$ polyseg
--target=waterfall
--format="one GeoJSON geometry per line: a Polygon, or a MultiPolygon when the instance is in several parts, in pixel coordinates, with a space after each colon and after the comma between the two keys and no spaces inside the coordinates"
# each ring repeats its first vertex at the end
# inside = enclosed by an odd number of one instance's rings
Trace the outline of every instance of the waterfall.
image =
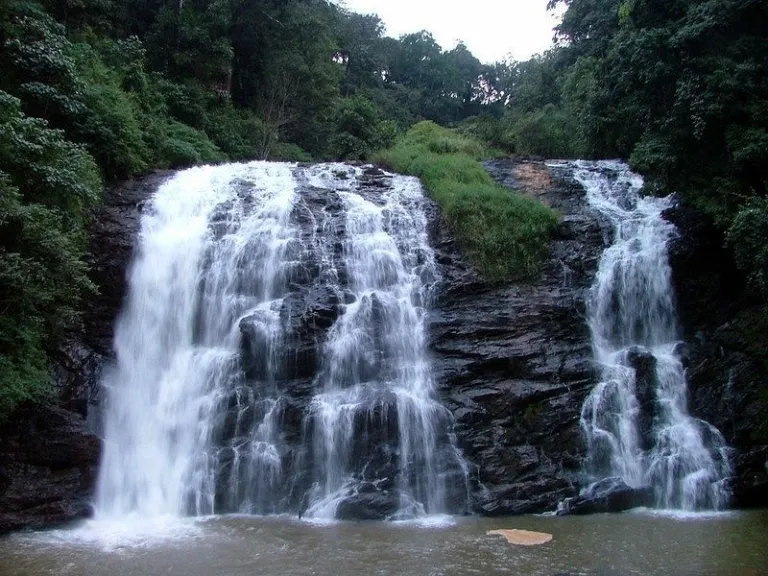
{"type": "Polygon", "coordinates": [[[727,504],[728,496],[724,480],[730,474],[725,442],[719,431],[708,423],[690,416],[687,407],[687,390],[684,367],[678,352],[679,340],[667,245],[676,230],[661,215],[671,204],[671,199],[640,196],[643,180],[624,164],[615,161],[579,162],[573,164],[574,176],[586,189],[588,203],[610,221],[612,238],[601,258],[588,306],[588,314],[595,358],[601,370],[601,380],[587,397],[582,410],[581,425],[587,439],[590,471],[596,478],[618,477],[631,487],[652,486],[657,507],[689,510],[721,508],[727,504]]]}
{"type": "MultiPolygon", "coordinates": [[[[446,512],[446,470],[440,470],[438,445],[452,446],[447,438],[452,420],[451,414],[434,399],[434,384],[426,355],[425,316],[437,278],[433,250],[429,247],[425,215],[418,204],[422,194],[418,179],[396,176],[390,188],[373,199],[348,191],[338,192],[344,207],[346,237],[343,243],[343,264],[348,276],[348,305],[330,332],[326,348],[326,365],[320,376],[322,391],[314,397],[311,409],[318,477],[308,515],[333,518],[340,503],[363,490],[374,491],[378,475],[375,471],[356,473],[354,463],[362,453],[387,449],[393,452],[382,457],[386,465],[399,467],[397,513],[407,516],[446,512]]],[[[462,459],[454,452],[446,457],[461,469],[462,459]]]]}
{"type": "Polygon", "coordinates": [[[425,342],[425,319],[438,275],[428,238],[421,186],[416,179],[389,175],[367,176],[363,169],[337,164],[306,167],[282,163],[255,162],[189,169],[176,174],[158,189],[143,214],[138,245],[129,276],[128,296],[115,330],[116,365],[102,383],[106,392],[104,452],[97,487],[96,517],[304,512],[309,516],[397,518],[466,510],[466,466],[452,439],[452,416],[436,399],[425,342]]]}

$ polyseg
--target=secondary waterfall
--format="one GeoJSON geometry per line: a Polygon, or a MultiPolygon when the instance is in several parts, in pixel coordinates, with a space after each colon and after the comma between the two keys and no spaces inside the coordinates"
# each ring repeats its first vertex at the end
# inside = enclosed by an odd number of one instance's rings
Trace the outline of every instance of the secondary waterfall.
{"type": "Polygon", "coordinates": [[[425,318],[438,275],[428,237],[419,180],[339,164],[304,167],[280,163],[253,162],[180,171],[158,189],[144,215],[126,303],[115,332],[116,367],[106,378],[105,444],[97,491],[97,517],[295,512],[321,517],[396,518],[467,509],[466,466],[452,439],[452,416],[436,401],[425,342],[425,318]]]}
{"type": "Polygon", "coordinates": [[[597,478],[618,477],[631,487],[652,486],[657,507],[689,510],[717,509],[727,504],[728,494],[724,480],[730,472],[724,439],[718,429],[688,414],[685,369],[678,353],[679,339],[666,245],[675,232],[674,227],[662,218],[662,212],[672,204],[670,198],[643,197],[639,194],[644,181],[624,164],[615,161],[579,162],[573,166],[574,176],[585,188],[588,202],[611,222],[613,238],[602,256],[587,308],[595,357],[601,369],[601,382],[594,388],[583,406],[581,423],[588,442],[590,472],[597,478]]]}

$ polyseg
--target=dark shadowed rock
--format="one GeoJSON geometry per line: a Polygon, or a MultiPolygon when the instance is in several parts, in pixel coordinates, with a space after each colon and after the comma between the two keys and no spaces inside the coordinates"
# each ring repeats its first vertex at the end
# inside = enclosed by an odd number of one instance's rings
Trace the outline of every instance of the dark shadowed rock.
{"type": "Polygon", "coordinates": [[[768,379],[768,318],[764,306],[747,290],[743,274],[736,269],[722,233],[707,215],[683,202],[665,212],[665,217],[676,225],[679,233],[670,245],[670,261],[686,348],[685,352],[689,393],[689,407],[693,415],[710,423],[720,430],[731,449],[731,461],[734,475],[730,482],[733,496],[731,504],[737,507],[768,507],[768,397],[765,392],[768,379]]]}
{"type": "Polygon", "coordinates": [[[93,493],[100,448],[100,441],[86,429],[85,423],[79,414],[48,404],[29,408],[21,408],[0,430],[0,533],[23,528],[44,528],[89,516],[91,512],[90,501],[93,493]]]}
{"type": "Polygon", "coordinates": [[[657,384],[656,371],[656,358],[651,352],[641,347],[635,346],[626,351],[626,364],[632,367],[635,371],[635,395],[638,402],[640,412],[637,417],[637,426],[641,441],[641,447],[648,450],[653,444],[653,423],[656,406],[656,388],[657,384]]]}
{"type": "Polygon", "coordinates": [[[600,513],[619,512],[639,507],[652,506],[654,502],[654,490],[649,486],[634,488],[626,484],[621,478],[614,477],[604,479],[588,487],[583,493],[576,497],[565,499],[557,511],[558,515],[580,515],[600,513]]]}
{"type": "Polygon", "coordinates": [[[339,503],[336,512],[336,518],[342,520],[387,520],[398,511],[400,503],[400,499],[397,493],[393,492],[374,491],[370,491],[360,492],[346,498],[339,503]]]}

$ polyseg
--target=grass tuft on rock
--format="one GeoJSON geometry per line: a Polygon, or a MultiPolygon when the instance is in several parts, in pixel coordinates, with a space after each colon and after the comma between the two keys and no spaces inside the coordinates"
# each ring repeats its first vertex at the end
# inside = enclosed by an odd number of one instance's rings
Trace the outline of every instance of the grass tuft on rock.
{"type": "Polygon", "coordinates": [[[542,263],[548,254],[550,238],[558,223],[557,213],[536,199],[510,190],[494,182],[480,162],[489,153],[479,142],[429,121],[415,124],[393,147],[376,154],[375,160],[395,171],[419,177],[429,195],[440,207],[461,249],[487,280],[497,283],[532,279],[539,271],[542,263]]]}

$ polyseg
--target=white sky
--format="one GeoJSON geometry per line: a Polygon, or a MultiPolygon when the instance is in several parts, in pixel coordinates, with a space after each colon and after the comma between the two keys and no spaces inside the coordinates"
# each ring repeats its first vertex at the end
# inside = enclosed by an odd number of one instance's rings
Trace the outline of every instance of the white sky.
{"type": "Polygon", "coordinates": [[[397,37],[403,34],[427,29],[444,49],[452,49],[461,39],[476,57],[487,64],[511,55],[514,60],[524,60],[549,48],[552,44],[553,28],[557,22],[555,16],[546,11],[547,0],[345,0],[344,4],[352,11],[366,14],[375,13],[381,17],[387,28],[387,35],[397,37]]]}

